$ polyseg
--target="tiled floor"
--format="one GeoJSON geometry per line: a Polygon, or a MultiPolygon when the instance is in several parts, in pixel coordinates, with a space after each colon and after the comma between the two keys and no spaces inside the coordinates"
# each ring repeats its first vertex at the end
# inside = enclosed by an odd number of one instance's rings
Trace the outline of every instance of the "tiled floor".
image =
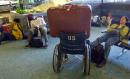
{"type": "MultiPolygon", "coordinates": [[[[1,46],[0,44],[0,79],[129,79],[130,71],[127,69],[130,68],[129,62],[130,58],[129,57],[130,55],[129,50],[125,55],[118,59],[116,59],[116,58],[121,51],[121,48],[120,48],[113,46],[109,57],[109,61],[105,67],[101,68],[96,68],[94,64],[91,64],[91,71],[90,76],[83,76],[82,69],[82,65],[83,65],[81,56],[72,56],[70,55],[68,62],[64,63],[64,67],[61,73],[57,74],[53,72],[52,65],[52,60],[53,52],[55,45],[60,41],[56,38],[53,38],[49,36],[48,35],[49,41],[49,46],[47,49],[41,48],[25,48],[26,42],[25,40],[12,42],[3,42],[1,46]]],[[[90,39],[91,41],[95,39],[101,34],[100,32],[105,29],[103,28],[92,28],[91,33],[92,31],[90,39]]]]}

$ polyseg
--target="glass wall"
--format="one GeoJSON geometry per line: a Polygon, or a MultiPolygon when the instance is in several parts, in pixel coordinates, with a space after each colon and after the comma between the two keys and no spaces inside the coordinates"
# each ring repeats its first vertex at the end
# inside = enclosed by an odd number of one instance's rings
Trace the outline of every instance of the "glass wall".
{"type": "Polygon", "coordinates": [[[101,3],[103,1],[104,3],[111,2],[130,2],[130,0],[71,0],[72,1],[81,1],[91,3],[101,3]]]}
{"type": "Polygon", "coordinates": [[[104,2],[128,2],[130,0],[104,0],[104,2]]]}

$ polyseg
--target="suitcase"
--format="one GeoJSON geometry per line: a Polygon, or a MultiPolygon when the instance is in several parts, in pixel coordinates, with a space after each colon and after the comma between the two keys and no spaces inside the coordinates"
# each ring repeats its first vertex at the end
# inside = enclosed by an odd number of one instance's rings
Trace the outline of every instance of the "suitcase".
{"type": "Polygon", "coordinates": [[[51,36],[56,37],[58,37],[59,33],[62,32],[73,33],[86,32],[84,33],[88,35],[85,36],[89,37],[90,35],[91,18],[91,10],[89,6],[83,6],[68,4],[70,5],[65,5],[58,7],[48,9],[47,13],[49,26],[50,30],[50,32],[51,36]]]}

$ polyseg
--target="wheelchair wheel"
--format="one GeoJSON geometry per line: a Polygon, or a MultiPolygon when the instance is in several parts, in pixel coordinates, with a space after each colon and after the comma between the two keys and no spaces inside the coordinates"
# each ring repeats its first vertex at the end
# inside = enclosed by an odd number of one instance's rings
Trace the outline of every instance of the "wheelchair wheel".
{"type": "Polygon", "coordinates": [[[55,73],[56,71],[56,73],[60,72],[62,63],[63,56],[62,55],[59,51],[59,50],[58,46],[60,45],[56,45],[54,50],[53,57],[53,69],[55,73]]]}
{"type": "Polygon", "coordinates": [[[84,56],[83,60],[84,64],[83,71],[85,75],[89,75],[90,73],[90,66],[91,62],[90,64],[91,54],[90,55],[91,51],[89,44],[88,46],[87,44],[87,48],[84,54],[84,56]]]}

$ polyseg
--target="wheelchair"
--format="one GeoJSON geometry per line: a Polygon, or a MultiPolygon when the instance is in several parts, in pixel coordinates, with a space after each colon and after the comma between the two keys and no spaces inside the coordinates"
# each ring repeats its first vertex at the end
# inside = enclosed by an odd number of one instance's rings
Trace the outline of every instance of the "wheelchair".
{"type": "Polygon", "coordinates": [[[62,32],[59,34],[60,42],[60,43],[55,46],[53,56],[53,68],[54,72],[58,72],[56,73],[60,72],[63,64],[63,61],[64,55],[68,54],[75,55],[80,54],[78,55],[83,55],[83,65],[84,63],[83,68],[83,70],[84,74],[89,75],[90,73],[90,62],[91,54],[90,41],[85,39],[87,38],[86,37],[84,33],[72,33],[74,34],[70,33],[66,33],[62,32]]]}
{"type": "Polygon", "coordinates": [[[60,40],[59,44],[56,45],[54,49],[53,58],[53,68],[54,72],[55,72],[59,73],[61,71],[63,64],[64,59],[68,54],[75,55],[83,55],[83,61],[84,65],[83,66],[83,70],[84,74],[90,75],[90,62],[91,56],[90,43],[88,39],[90,35],[91,17],[91,8],[89,6],[85,5],[78,6],[76,5],[70,4],[68,5],[64,5],[59,7],[53,8],[48,9],[47,13],[48,19],[49,29],[50,27],[50,33],[52,37],[58,37],[60,40]]]}

